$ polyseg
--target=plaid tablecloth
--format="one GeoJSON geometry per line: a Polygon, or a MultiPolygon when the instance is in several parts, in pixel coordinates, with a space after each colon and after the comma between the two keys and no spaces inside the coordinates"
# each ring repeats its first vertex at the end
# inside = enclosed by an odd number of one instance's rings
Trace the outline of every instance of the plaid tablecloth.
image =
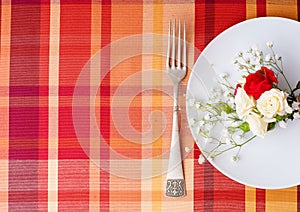
{"type": "Polygon", "coordinates": [[[278,190],[265,190],[248,187],[232,181],[220,173],[208,163],[202,165],[198,164],[199,149],[195,147],[186,122],[183,96],[189,75],[185,79],[180,89],[181,119],[181,131],[187,192],[187,196],[181,199],[164,198],[165,174],[171,135],[172,101],[172,84],[167,80],[164,68],[165,60],[165,37],[170,19],[185,20],[187,27],[187,39],[189,43],[189,74],[195,60],[206,45],[216,36],[229,27],[244,20],[261,16],[279,16],[299,20],[300,15],[300,1],[290,0],[241,0],[237,1],[221,0],[175,1],[92,0],[88,1],[54,0],[2,0],[0,12],[1,43],[0,48],[0,211],[175,211],[300,211],[300,187],[278,190]]]}

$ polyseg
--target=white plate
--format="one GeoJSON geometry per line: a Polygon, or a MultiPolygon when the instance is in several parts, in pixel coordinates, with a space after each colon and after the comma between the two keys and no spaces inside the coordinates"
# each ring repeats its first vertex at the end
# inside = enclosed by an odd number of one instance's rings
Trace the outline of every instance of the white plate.
{"type": "MultiPolygon", "coordinates": [[[[208,90],[212,88],[215,83],[213,79],[216,74],[225,72],[229,73],[231,83],[235,84],[237,79],[241,76],[233,64],[237,52],[248,49],[254,44],[266,53],[269,49],[266,45],[266,41],[273,41],[275,52],[279,53],[283,58],[284,71],[290,83],[294,86],[300,78],[300,23],[289,19],[274,17],[265,17],[248,20],[238,24],[228,29],[216,37],[205,49],[199,57],[195,64],[188,83],[187,92],[188,97],[193,97],[202,101],[206,101],[208,96],[208,90]]],[[[210,163],[225,175],[234,180],[240,183],[250,186],[267,189],[275,189],[291,187],[300,184],[300,136],[299,132],[300,126],[300,120],[290,123],[286,129],[281,129],[277,128],[273,131],[268,133],[265,139],[261,139],[257,138],[243,147],[240,153],[240,159],[237,163],[230,160],[235,153],[230,151],[218,157],[210,163]]],[[[202,114],[187,106],[187,114],[190,125],[194,118],[198,118],[202,114]]],[[[205,144],[200,137],[197,143],[200,149],[208,149],[210,144],[205,144]]],[[[197,141],[197,133],[195,128],[191,128],[192,135],[197,141]]]]}

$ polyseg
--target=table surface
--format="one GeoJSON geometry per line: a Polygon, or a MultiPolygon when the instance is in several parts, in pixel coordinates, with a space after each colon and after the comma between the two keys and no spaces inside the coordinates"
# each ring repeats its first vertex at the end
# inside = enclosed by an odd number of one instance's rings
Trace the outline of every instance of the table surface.
{"type": "Polygon", "coordinates": [[[198,165],[199,150],[195,145],[186,123],[184,93],[194,62],[208,43],[220,33],[229,27],[244,20],[264,16],[277,16],[300,20],[300,2],[291,0],[187,1],[136,1],[130,0],[100,1],[94,0],[77,2],[72,0],[34,1],[2,0],[0,14],[1,19],[0,74],[0,211],[173,211],[299,211],[300,187],[277,190],[269,190],[257,189],[242,185],[224,176],[208,163],[198,165]],[[181,124],[181,133],[187,194],[184,198],[172,199],[164,196],[166,169],[171,137],[172,103],[172,85],[165,76],[165,43],[169,20],[185,20],[187,26],[188,54],[188,73],[180,88],[181,124]]]}

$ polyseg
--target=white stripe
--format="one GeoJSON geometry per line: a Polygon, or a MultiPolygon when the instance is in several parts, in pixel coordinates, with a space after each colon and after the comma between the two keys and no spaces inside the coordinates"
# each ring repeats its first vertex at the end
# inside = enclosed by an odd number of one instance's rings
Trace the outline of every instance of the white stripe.
{"type": "Polygon", "coordinates": [[[59,56],[60,22],[60,6],[59,1],[53,0],[50,4],[50,30],[49,69],[49,107],[48,111],[49,115],[48,128],[49,135],[48,146],[48,210],[53,212],[58,211],[58,119],[59,95],[58,91],[59,81],[59,56]]]}

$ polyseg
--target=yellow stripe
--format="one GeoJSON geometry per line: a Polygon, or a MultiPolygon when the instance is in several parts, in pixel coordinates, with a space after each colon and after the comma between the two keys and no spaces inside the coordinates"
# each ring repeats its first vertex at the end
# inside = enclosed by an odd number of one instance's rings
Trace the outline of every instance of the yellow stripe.
{"type": "Polygon", "coordinates": [[[289,18],[297,20],[297,0],[284,0],[286,1],[278,0],[267,0],[266,3],[267,3],[266,8],[266,12],[267,16],[277,16],[289,18]]]}
{"type": "Polygon", "coordinates": [[[249,19],[257,17],[256,6],[256,0],[246,0],[246,19],[249,19]]]}
{"type": "Polygon", "coordinates": [[[248,212],[255,212],[256,210],[256,189],[251,187],[246,186],[245,189],[245,211],[248,212]]]}
{"type": "Polygon", "coordinates": [[[49,153],[48,160],[48,211],[58,211],[58,112],[59,100],[58,96],[59,76],[59,49],[60,27],[60,5],[58,0],[54,0],[50,4],[50,38],[49,65],[49,112],[49,121],[48,126],[49,138],[48,149],[49,153]]]}
{"type": "Polygon", "coordinates": [[[266,211],[275,212],[282,212],[280,211],[290,212],[297,211],[297,187],[292,187],[292,188],[276,190],[267,190],[266,193],[266,211]]]}
{"type": "MultiPolygon", "coordinates": [[[[8,199],[9,175],[8,177],[9,169],[8,151],[9,141],[9,97],[1,99],[3,106],[1,106],[0,133],[1,134],[0,141],[1,139],[0,146],[0,151],[2,155],[0,162],[0,174],[1,178],[0,183],[0,191],[1,195],[0,200],[0,208],[4,211],[8,211],[8,199]]],[[[5,91],[8,96],[9,90],[9,81],[10,59],[10,41],[11,19],[11,3],[9,0],[2,2],[1,19],[1,42],[0,53],[1,51],[0,60],[0,69],[1,71],[0,84],[5,87],[5,91]]]]}
{"type": "MultiPolygon", "coordinates": [[[[89,171],[89,188],[90,186],[89,195],[89,200],[90,204],[89,209],[90,212],[95,211],[99,211],[100,205],[100,167],[97,166],[101,163],[93,161],[95,160],[90,160],[89,171]]],[[[98,1],[94,0],[91,7],[91,49],[91,57],[95,54],[100,50],[101,46],[101,15],[102,5],[98,1]]],[[[94,151],[100,149],[100,138],[93,138],[92,139],[90,135],[90,158],[99,160],[100,158],[99,151],[94,151]]],[[[93,74],[93,72],[91,72],[90,80],[90,84],[92,87],[99,86],[100,79],[100,75],[93,74]]],[[[92,111],[94,110],[95,102],[93,102],[94,98],[90,98],[90,117],[91,123],[95,117],[94,118],[92,111]]],[[[100,70],[100,62],[97,60],[92,60],[91,63],[93,70],[100,70]]],[[[97,104],[101,105],[100,104],[100,98],[96,98],[97,104]]]]}

